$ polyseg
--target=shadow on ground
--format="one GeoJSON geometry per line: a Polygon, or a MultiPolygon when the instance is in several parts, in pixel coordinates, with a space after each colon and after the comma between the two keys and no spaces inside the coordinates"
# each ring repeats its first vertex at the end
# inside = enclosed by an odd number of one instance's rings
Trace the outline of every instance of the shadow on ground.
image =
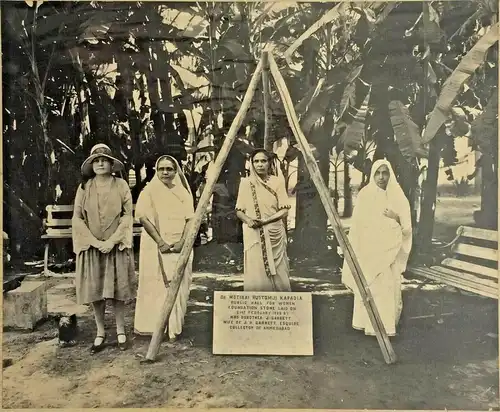
{"type": "MultiPolygon", "coordinates": [[[[81,333],[77,346],[70,348],[57,348],[54,338],[54,325],[48,321],[33,333],[7,332],[4,336],[4,357],[10,357],[14,363],[3,371],[3,406],[9,408],[38,407],[215,407],[282,408],[464,409],[479,410],[498,409],[498,318],[496,301],[458,293],[447,289],[423,290],[407,287],[404,292],[404,309],[399,335],[391,341],[399,359],[395,365],[386,365],[375,338],[365,336],[350,327],[353,298],[338,288],[340,274],[314,267],[308,271],[304,269],[292,279],[294,290],[314,290],[313,303],[314,357],[240,356],[216,356],[211,354],[212,338],[212,298],[214,290],[242,290],[242,276],[230,274],[197,273],[194,279],[184,331],[180,341],[172,345],[163,343],[156,364],[145,365],[138,363],[150,344],[148,338],[133,338],[130,350],[121,353],[116,346],[112,315],[108,313],[109,346],[101,353],[92,357],[87,353],[95,331],[90,313],[80,316],[81,333]],[[444,307],[440,306],[440,297],[444,296],[444,307]]],[[[134,303],[127,305],[127,325],[133,325],[134,303]]]]}

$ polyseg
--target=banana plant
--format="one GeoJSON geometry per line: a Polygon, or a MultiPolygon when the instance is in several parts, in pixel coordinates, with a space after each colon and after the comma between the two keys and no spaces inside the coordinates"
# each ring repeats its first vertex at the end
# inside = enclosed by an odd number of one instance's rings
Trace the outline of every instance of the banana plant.
{"type": "Polygon", "coordinates": [[[445,82],[440,93],[437,101],[428,119],[422,139],[425,144],[433,139],[439,129],[448,118],[451,112],[453,102],[455,101],[467,79],[483,64],[487,53],[490,47],[497,43],[500,30],[500,23],[495,23],[486,32],[466,55],[461,59],[459,64],[450,76],[445,82]]]}

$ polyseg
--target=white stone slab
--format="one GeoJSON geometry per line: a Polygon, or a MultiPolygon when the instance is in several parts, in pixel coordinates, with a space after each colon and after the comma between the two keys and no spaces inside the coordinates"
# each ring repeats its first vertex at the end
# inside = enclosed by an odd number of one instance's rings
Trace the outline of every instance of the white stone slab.
{"type": "Polygon", "coordinates": [[[213,347],[213,354],[236,355],[301,355],[308,356],[313,355],[312,316],[312,294],[301,292],[232,292],[214,291],[213,347]]]}
{"type": "Polygon", "coordinates": [[[3,327],[9,327],[21,329],[33,330],[38,322],[47,317],[47,287],[46,282],[40,281],[23,281],[21,286],[4,294],[3,305],[3,327]]]}

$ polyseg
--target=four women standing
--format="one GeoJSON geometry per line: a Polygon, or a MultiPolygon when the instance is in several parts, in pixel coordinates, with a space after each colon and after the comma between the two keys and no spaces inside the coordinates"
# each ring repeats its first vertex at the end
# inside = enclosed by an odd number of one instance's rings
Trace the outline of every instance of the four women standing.
{"type": "MultiPolygon", "coordinates": [[[[127,344],[124,321],[124,302],[135,297],[136,286],[132,245],[132,198],[128,184],[111,173],[123,170],[123,164],[113,156],[108,146],[101,144],[95,146],[81,168],[84,180],[76,194],[72,228],[74,250],[76,254],[76,291],[78,304],[93,304],[97,333],[91,349],[92,353],[100,351],[106,339],[104,324],[105,302],[110,299],[115,310],[118,345],[123,351],[127,344]]],[[[369,184],[359,192],[353,215],[349,238],[372,294],[388,335],[394,335],[402,308],[401,275],[405,270],[412,243],[411,221],[409,204],[397,182],[389,162],[381,160],[374,163],[369,184]]],[[[185,237],[189,222],[194,213],[192,192],[178,162],[172,156],[164,155],[156,161],[156,175],[140,194],[134,215],[144,225],[140,243],[139,280],[134,326],[137,334],[151,335],[155,328],[185,237]]],[[[241,180],[236,206],[236,214],[243,223],[244,261],[244,291],[290,291],[289,268],[287,253],[287,239],[284,221],[290,207],[283,179],[279,178],[272,154],[259,148],[250,155],[250,176],[241,180]]],[[[192,278],[192,251],[166,330],[171,341],[182,332],[192,278]]],[[[371,335],[375,334],[348,265],[344,264],[342,282],[354,291],[353,327],[371,335]]]]}

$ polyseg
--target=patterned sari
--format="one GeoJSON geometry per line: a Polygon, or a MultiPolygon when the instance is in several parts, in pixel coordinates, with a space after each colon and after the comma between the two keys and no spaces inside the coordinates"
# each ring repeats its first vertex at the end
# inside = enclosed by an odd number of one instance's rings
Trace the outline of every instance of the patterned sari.
{"type": "MultiPolygon", "coordinates": [[[[289,270],[287,251],[287,236],[283,219],[262,227],[254,229],[243,223],[244,262],[244,291],[290,291],[289,270]]],[[[250,176],[241,180],[235,209],[241,211],[251,218],[264,220],[275,214],[281,209],[290,207],[283,179],[277,176],[271,175],[265,183],[255,172],[252,164],[250,176]]]]}

